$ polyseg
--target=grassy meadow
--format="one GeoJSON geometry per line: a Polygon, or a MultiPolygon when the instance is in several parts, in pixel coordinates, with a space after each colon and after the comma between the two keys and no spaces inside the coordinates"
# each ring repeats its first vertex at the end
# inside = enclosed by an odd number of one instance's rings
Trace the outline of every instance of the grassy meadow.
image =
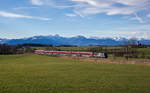
{"type": "Polygon", "coordinates": [[[51,57],[35,55],[0,55],[0,93],[149,93],[150,91],[150,66],[139,65],[127,64],[116,64],[106,63],[86,62],[82,62],[75,60],[73,60],[51,57]]]}

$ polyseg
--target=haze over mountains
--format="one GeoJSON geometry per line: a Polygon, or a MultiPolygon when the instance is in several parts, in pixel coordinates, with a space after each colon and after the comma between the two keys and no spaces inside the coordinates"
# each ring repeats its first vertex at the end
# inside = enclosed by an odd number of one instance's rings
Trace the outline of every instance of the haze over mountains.
{"type": "MultiPolygon", "coordinates": [[[[95,38],[93,37],[89,38],[82,36],[68,37],[64,37],[57,35],[51,35],[47,36],[35,36],[27,38],[15,39],[0,39],[0,44],[4,43],[12,45],[14,45],[28,43],[35,43],[46,44],[50,45],[48,44],[55,45],[76,45],[81,46],[96,45],[105,45],[110,46],[119,45],[123,45],[129,40],[126,38],[114,38],[116,39],[112,38],[95,38]]],[[[148,45],[149,43],[150,45],[150,40],[142,39],[138,40],[140,43],[148,45]]]]}

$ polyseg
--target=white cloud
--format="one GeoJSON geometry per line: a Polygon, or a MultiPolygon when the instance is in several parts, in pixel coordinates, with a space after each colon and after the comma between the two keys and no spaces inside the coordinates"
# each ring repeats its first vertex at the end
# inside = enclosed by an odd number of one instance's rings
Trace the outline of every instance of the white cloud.
{"type": "Polygon", "coordinates": [[[136,20],[140,22],[140,23],[144,23],[143,19],[140,17],[135,13],[135,17],[134,17],[129,20],[136,20]]]}
{"type": "MultiPolygon", "coordinates": [[[[87,5],[80,8],[75,8],[80,14],[85,16],[91,14],[99,14],[103,13],[109,15],[131,15],[136,13],[139,12],[146,10],[148,10],[150,5],[150,1],[148,0],[72,0],[73,2],[77,2],[79,4],[83,3],[87,5]]],[[[137,16],[136,15],[137,20],[140,20],[138,21],[142,22],[141,19],[137,16]]]]}
{"type": "MultiPolygon", "coordinates": [[[[125,15],[123,16],[129,15],[133,15],[140,12],[145,11],[149,11],[150,7],[150,0],[31,0],[33,5],[48,5],[52,7],[61,9],[66,8],[71,8],[72,10],[75,14],[80,16],[83,17],[94,14],[102,14],[102,13],[110,16],[111,15],[125,15]]],[[[137,20],[141,23],[143,23],[142,20],[142,18],[137,15],[131,20],[137,20]]]]}
{"type": "Polygon", "coordinates": [[[42,0],[31,0],[31,3],[34,5],[43,5],[43,4],[42,0]]]}
{"type": "Polygon", "coordinates": [[[96,6],[97,6],[97,3],[95,1],[91,0],[73,0],[71,1],[78,2],[85,2],[91,5],[96,6]]]}
{"type": "Polygon", "coordinates": [[[74,9],[74,13],[78,15],[83,18],[84,18],[84,15],[83,15],[79,12],[75,10],[74,9]]]}
{"type": "Polygon", "coordinates": [[[3,11],[0,11],[0,16],[4,17],[13,18],[19,18],[32,19],[44,20],[45,21],[52,20],[49,18],[38,17],[30,16],[23,15],[21,14],[11,13],[3,11]]]}
{"type": "Polygon", "coordinates": [[[0,16],[12,18],[26,18],[31,19],[32,17],[31,16],[27,16],[18,14],[12,13],[1,11],[0,12],[0,16]]]}
{"type": "Polygon", "coordinates": [[[119,15],[117,14],[124,15],[129,15],[135,12],[133,11],[135,10],[132,10],[128,8],[111,8],[113,9],[108,9],[108,11],[106,11],[106,14],[109,15],[119,15]]]}
{"type": "Polygon", "coordinates": [[[150,14],[149,14],[146,16],[150,18],[150,14]]]}
{"type": "Polygon", "coordinates": [[[142,31],[138,30],[134,31],[116,31],[118,30],[113,31],[115,30],[111,31],[109,30],[105,31],[99,30],[100,31],[96,31],[95,30],[96,34],[89,35],[89,37],[94,36],[98,38],[114,38],[115,40],[123,38],[132,39],[130,38],[135,38],[139,40],[142,39],[149,39],[150,41],[150,32],[148,31],[142,31]]]}
{"type": "Polygon", "coordinates": [[[130,38],[135,37],[133,38],[144,39],[150,39],[150,32],[147,32],[138,31],[134,32],[131,32],[130,34],[130,38]]]}
{"type": "Polygon", "coordinates": [[[135,13],[133,17],[133,15],[131,16],[125,16],[121,18],[129,20],[134,21],[138,21],[140,23],[145,23],[146,21],[136,13],[135,13]]]}
{"type": "Polygon", "coordinates": [[[113,1],[124,5],[133,6],[139,6],[140,4],[140,6],[147,3],[149,1],[147,0],[113,0],[113,1]]]}
{"type": "Polygon", "coordinates": [[[39,7],[15,7],[17,8],[13,8],[13,10],[19,10],[30,9],[34,9],[39,7]]]}
{"type": "Polygon", "coordinates": [[[66,15],[66,16],[73,17],[77,16],[74,14],[69,13],[67,14],[66,15]]]}

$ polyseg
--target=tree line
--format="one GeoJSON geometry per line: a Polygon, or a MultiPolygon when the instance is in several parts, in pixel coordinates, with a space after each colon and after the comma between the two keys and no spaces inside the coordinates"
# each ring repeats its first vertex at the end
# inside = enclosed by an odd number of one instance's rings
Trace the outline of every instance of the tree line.
{"type": "Polygon", "coordinates": [[[35,44],[31,44],[33,43],[29,44],[31,43],[27,44],[15,45],[1,44],[0,45],[0,54],[6,55],[7,54],[18,54],[29,53],[33,53],[35,49],[30,47],[44,47],[51,46],[53,45],[49,45],[35,44]]]}
{"type": "Polygon", "coordinates": [[[19,54],[20,53],[19,48],[20,50],[20,46],[12,46],[5,44],[1,44],[0,47],[0,54],[19,54]]]}

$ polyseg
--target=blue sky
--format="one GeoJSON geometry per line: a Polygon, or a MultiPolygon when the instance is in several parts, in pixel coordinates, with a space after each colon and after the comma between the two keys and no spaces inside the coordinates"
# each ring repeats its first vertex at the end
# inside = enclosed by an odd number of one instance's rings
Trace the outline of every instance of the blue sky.
{"type": "Polygon", "coordinates": [[[37,35],[51,35],[60,34],[58,35],[69,37],[78,35],[82,35],[88,37],[113,37],[111,38],[120,37],[132,38],[131,37],[150,39],[150,0],[1,0],[0,3],[0,38],[20,38],[29,37],[37,35]]]}

